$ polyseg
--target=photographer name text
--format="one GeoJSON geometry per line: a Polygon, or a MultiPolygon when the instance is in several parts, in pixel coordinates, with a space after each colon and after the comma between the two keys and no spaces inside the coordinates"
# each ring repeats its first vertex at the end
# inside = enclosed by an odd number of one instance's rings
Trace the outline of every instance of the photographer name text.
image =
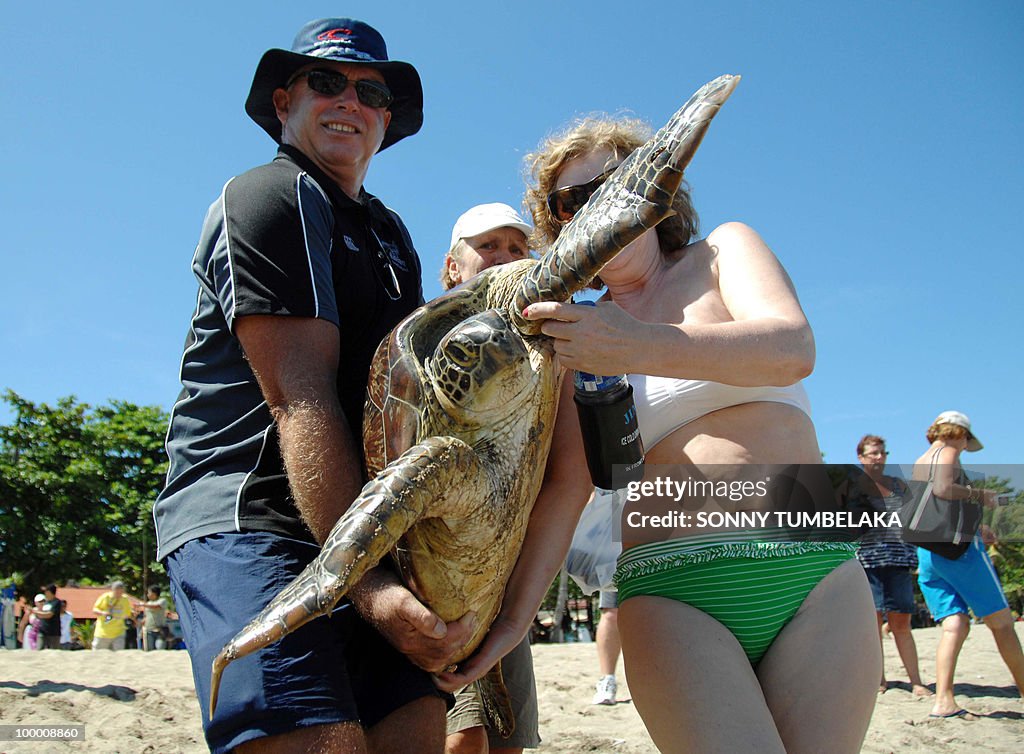
{"type": "Polygon", "coordinates": [[[631,529],[654,528],[796,528],[800,529],[809,528],[821,529],[874,527],[879,528],[899,528],[901,524],[898,512],[853,512],[843,511],[789,512],[771,511],[713,512],[700,511],[695,513],[672,511],[659,515],[650,515],[632,511],[625,516],[626,525],[631,529]]]}

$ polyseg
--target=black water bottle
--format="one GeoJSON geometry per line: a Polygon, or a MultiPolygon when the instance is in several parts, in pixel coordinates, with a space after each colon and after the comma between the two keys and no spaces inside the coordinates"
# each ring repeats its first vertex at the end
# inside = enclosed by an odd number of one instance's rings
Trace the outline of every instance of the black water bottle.
{"type": "Polygon", "coordinates": [[[601,376],[577,370],[574,374],[575,399],[588,465],[594,486],[608,490],[624,488],[629,482],[642,480],[644,470],[644,452],[632,390],[625,375],[601,376]]]}

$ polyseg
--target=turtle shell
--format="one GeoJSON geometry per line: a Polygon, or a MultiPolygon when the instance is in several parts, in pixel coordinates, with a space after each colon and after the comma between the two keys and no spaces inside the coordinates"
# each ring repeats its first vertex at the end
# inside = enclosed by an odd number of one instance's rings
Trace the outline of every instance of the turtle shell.
{"type": "Polygon", "coordinates": [[[422,408],[423,380],[422,368],[412,353],[404,349],[393,331],[378,347],[370,369],[363,423],[363,444],[368,478],[372,479],[388,463],[414,444],[421,417],[418,406],[422,408]]]}
{"type": "Polygon", "coordinates": [[[441,296],[418,309],[401,322],[379,346],[371,363],[363,421],[363,446],[368,477],[372,479],[385,466],[424,438],[425,412],[440,410],[429,386],[425,365],[444,336],[456,325],[487,306],[486,285],[489,276],[481,275],[468,283],[441,296]]]}

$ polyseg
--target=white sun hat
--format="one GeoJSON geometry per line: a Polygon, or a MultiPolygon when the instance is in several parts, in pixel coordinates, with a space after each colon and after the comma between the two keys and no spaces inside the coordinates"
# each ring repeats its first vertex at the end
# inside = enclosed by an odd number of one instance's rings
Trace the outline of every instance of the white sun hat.
{"type": "Polygon", "coordinates": [[[502,203],[488,203],[475,206],[463,213],[455,223],[452,233],[449,251],[451,251],[461,239],[469,238],[494,229],[504,227],[511,227],[519,230],[528,237],[532,231],[532,227],[509,205],[502,203]]]}
{"type": "Polygon", "coordinates": [[[961,427],[967,430],[968,436],[967,451],[977,451],[982,449],[983,445],[972,432],[969,418],[963,413],[956,411],[944,411],[934,420],[933,424],[949,424],[961,427]]]}

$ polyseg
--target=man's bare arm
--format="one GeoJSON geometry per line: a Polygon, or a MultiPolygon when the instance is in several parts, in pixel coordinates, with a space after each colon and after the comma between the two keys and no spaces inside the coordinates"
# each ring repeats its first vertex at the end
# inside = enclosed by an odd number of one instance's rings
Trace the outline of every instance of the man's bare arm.
{"type": "Polygon", "coordinates": [[[273,316],[249,316],[238,319],[236,332],[277,426],[281,450],[292,494],[300,514],[318,542],[322,544],[335,523],[354,500],[362,486],[363,476],[353,433],[342,411],[337,395],[336,376],[340,344],[338,328],[322,319],[273,316]]]}
{"type": "MultiPolygon", "coordinates": [[[[299,512],[319,543],[323,544],[334,525],[358,495],[363,485],[363,472],[354,434],[342,411],[337,395],[336,376],[340,344],[338,328],[325,320],[274,316],[252,316],[239,319],[235,329],[276,423],[289,484],[299,512]]],[[[470,619],[447,625],[414,598],[385,567],[371,570],[348,595],[358,609],[396,648],[422,667],[432,670],[446,665],[468,636],[470,619]]]]}

